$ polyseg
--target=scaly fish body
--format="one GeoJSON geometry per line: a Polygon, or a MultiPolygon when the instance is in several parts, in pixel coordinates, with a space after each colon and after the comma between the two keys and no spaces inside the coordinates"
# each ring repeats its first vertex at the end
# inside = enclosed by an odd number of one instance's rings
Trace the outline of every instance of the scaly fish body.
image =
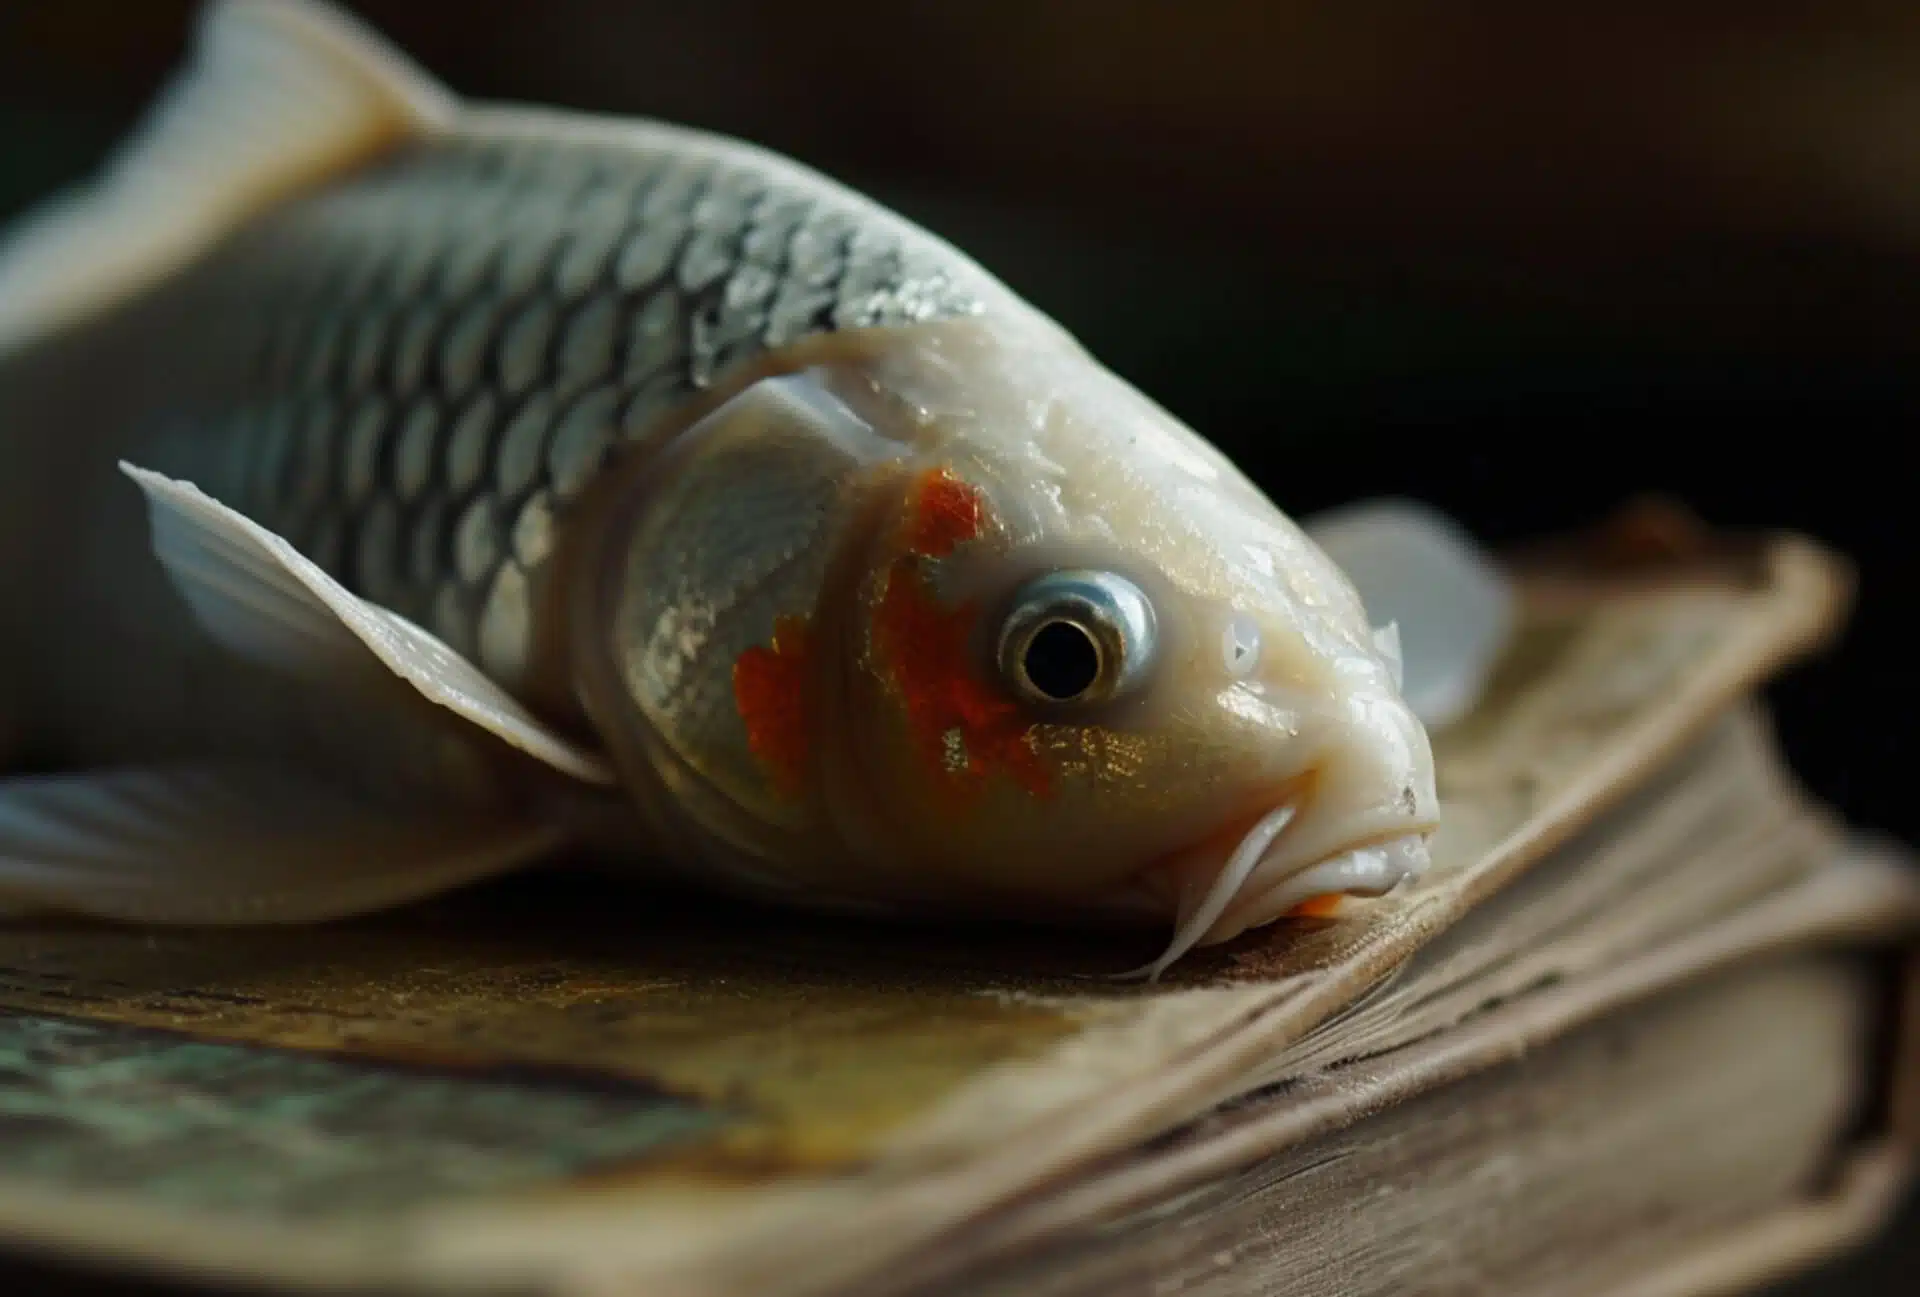
{"type": "MultiPolygon", "coordinates": [[[[19,506],[1,535],[15,729],[71,769],[136,768],[177,795],[170,768],[253,759],[385,809],[391,845],[460,839],[423,863],[384,857],[350,903],[319,879],[279,877],[270,903],[238,865],[217,886],[251,916],[290,919],[391,903],[582,841],[807,902],[1070,915],[1145,913],[1177,925],[1168,956],[1275,918],[1319,893],[1379,894],[1420,871],[1438,812],[1425,727],[1402,693],[1397,653],[1340,567],[1221,456],[957,250],[803,167],[750,147],[675,128],[459,104],[347,21],[310,4],[259,0],[215,9],[202,70],[108,194],[20,239],[11,264],[13,354],[0,360],[0,467],[19,506]],[[331,112],[265,123],[259,155],[203,182],[250,198],[193,210],[173,178],[266,67],[317,81],[331,112]],[[475,845],[489,816],[521,847],[475,845]]],[[[66,907],[164,917],[207,908],[148,887],[137,907],[44,868],[12,890],[66,907]]],[[[79,850],[40,826],[10,847],[0,791],[0,855],[79,850]]],[[[1457,676],[1483,670],[1491,634],[1466,635],[1457,676]]],[[[19,789],[34,825],[50,823],[42,800],[106,794],[19,789]]],[[[1433,558],[1445,541],[1416,527],[1413,548],[1433,558]]]]}
{"type": "MultiPolygon", "coordinates": [[[[982,300],[956,286],[936,246],[876,223],[864,209],[785,167],[687,131],[597,139],[577,125],[540,133],[510,121],[420,145],[267,215],[108,328],[69,343],[58,407],[17,423],[70,425],[77,402],[99,401],[59,464],[7,474],[13,489],[44,497],[91,484],[84,504],[46,518],[30,549],[99,555],[71,587],[87,593],[160,576],[125,528],[145,524],[113,463],[122,458],[194,484],[288,540],[349,589],[417,621],[511,689],[533,691],[538,605],[569,509],[615,455],[633,450],[737,366],[815,335],[971,314],[982,300]],[[84,372],[114,372],[115,391],[89,395],[84,372]]],[[[60,700],[41,730],[69,761],[140,760],[153,755],[126,733],[124,701],[94,705],[99,675],[80,642],[153,648],[152,610],[86,598],[85,606],[25,639],[45,649],[46,666],[26,695],[60,700]],[[74,751],[72,735],[97,723],[104,736],[74,751]]],[[[167,735],[221,721],[218,689],[149,727],[167,735]]],[[[204,670],[224,669],[205,636],[187,627],[175,644],[204,670]]],[[[144,685],[126,691],[153,704],[177,693],[144,685]]],[[[9,451],[46,451],[18,438],[9,451]]]]}

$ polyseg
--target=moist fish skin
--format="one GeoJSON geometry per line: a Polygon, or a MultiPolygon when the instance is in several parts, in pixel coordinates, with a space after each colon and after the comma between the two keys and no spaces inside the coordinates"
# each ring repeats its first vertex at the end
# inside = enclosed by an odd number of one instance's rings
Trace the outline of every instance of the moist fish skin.
{"type": "Polygon", "coordinates": [[[1346,516],[1325,543],[1364,562],[1365,590],[1230,462],[959,250],[838,183],[764,150],[681,127],[461,101],[352,20],[315,0],[216,0],[203,19],[197,57],[94,186],[43,207],[0,244],[0,537],[0,734],[63,773],[0,781],[0,897],[143,921],[297,922],[383,908],[577,848],[806,906],[1169,923],[1176,936],[1149,971],[1324,895],[1376,896],[1418,878],[1439,813],[1426,727],[1402,687],[1463,707],[1498,649],[1509,612],[1499,574],[1447,520],[1398,504],[1346,516]]]}

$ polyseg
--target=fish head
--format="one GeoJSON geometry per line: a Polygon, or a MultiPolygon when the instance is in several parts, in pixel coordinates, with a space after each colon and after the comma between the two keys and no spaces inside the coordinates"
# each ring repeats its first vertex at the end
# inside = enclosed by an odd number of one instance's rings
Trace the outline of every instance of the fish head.
{"type": "Polygon", "coordinates": [[[1439,817],[1430,737],[1400,692],[1396,642],[1373,627],[1355,586],[1319,546],[1218,450],[1053,330],[961,327],[886,354],[866,375],[893,404],[867,407],[874,424],[911,448],[887,480],[856,576],[826,598],[848,600],[839,730],[853,747],[843,818],[864,828],[873,858],[963,891],[1068,911],[1130,911],[1173,922],[1178,951],[1222,940],[1324,895],[1378,895],[1424,870],[1439,817]]]}
{"type": "Polygon", "coordinates": [[[1340,568],[1218,451],[1044,323],[966,322],[888,332],[759,385],[760,396],[716,413],[681,461],[654,466],[615,543],[587,634],[608,651],[583,695],[640,795],[697,824],[695,847],[797,897],[1069,917],[1143,916],[1175,926],[1167,958],[1272,920],[1320,894],[1380,894],[1424,868],[1438,814],[1429,737],[1398,692],[1396,660],[1340,568]]]}

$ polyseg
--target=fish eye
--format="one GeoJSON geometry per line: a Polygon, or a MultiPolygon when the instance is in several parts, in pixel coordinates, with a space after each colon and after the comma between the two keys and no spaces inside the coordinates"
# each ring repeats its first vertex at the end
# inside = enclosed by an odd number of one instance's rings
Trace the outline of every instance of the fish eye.
{"type": "Polygon", "coordinates": [[[1151,669],[1156,651],[1156,619],[1151,603],[1135,584],[1112,573],[1078,570],[1052,572],[1029,581],[1016,592],[999,637],[1000,672],[1015,691],[1029,701],[1047,705],[1081,705],[1109,700],[1137,686],[1151,669]]]}

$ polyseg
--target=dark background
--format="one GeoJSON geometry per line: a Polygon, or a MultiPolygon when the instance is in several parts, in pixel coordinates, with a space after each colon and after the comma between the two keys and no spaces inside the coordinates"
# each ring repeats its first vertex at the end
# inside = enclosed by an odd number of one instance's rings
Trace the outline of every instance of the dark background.
{"type": "MultiPolygon", "coordinates": [[[[1772,689],[1786,747],[1808,784],[1857,820],[1920,842],[1914,751],[1920,657],[1910,633],[1920,493],[1913,434],[1920,372],[1920,4],[1683,2],[1635,13],[1591,0],[1476,5],[1143,3],[1101,0],[1014,4],[616,0],[361,0],[352,6],[462,93],[672,119],[747,137],[830,171],[950,238],[1080,335],[1098,355],[1224,447],[1296,515],[1364,494],[1407,492],[1443,507],[1494,543],[1585,525],[1637,493],[1668,493],[1717,525],[1798,528],[1842,549],[1859,564],[1860,604],[1846,640],[1772,689]]],[[[0,216],[85,170],[125,128],[180,53],[194,6],[186,0],[0,0],[0,216]]],[[[1796,1295],[1911,1292],[1920,1270],[1920,1211],[1910,1211],[1881,1246],[1787,1290],[1796,1295]]]]}

